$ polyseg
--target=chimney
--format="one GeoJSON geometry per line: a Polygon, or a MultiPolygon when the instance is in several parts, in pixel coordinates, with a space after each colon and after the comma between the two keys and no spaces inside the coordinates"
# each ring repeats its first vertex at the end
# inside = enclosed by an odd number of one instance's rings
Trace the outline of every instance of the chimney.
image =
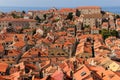
{"type": "Polygon", "coordinates": [[[14,35],[13,40],[15,42],[19,41],[18,37],[16,36],[18,35],[14,35]]]}
{"type": "Polygon", "coordinates": [[[26,33],[23,38],[23,41],[27,42],[28,41],[28,37],[26,33]]]}

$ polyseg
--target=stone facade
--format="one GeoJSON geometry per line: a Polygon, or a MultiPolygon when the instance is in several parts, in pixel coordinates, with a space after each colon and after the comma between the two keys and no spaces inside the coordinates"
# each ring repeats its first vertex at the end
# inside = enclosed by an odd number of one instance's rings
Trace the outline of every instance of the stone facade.
{"type": "Polygon", "coordinates": [[[11,27],[9,26],[15,27],[19,26],[26,27],[35,27],[36,23],[36,21],[31,19],[15,19],[11,18],[13,19],[9,18],[11,19],[7,18],[4,18],[0,19],[0,29],[3,29],[5,27],[11,27]]]}
{"type": "Polygon", "coordinates": [[[92,7],[88,6],[90,7],[78,7],[78,10],[81,11],[81,14],[97,14],[101,12],[101,8],[97,6],[90,6],[92,7]]]}

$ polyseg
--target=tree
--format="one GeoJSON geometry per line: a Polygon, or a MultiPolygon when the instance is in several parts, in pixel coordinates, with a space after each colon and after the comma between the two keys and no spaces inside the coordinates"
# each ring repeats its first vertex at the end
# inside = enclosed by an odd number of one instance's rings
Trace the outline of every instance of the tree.
{"type": "Polygon", "coordinates": [[[37,20],[38,23],[40,23],[41,19],[37,16],[36,15],[35,20],[37,20]]]}
{"type": "Polygon", "coordinates": [[[67,17],[67,19],[68,19],[72,20],[73,16],[73,14],[74,13],[70,12],[67,17]]]}
{"type": "Polygon", "coordinates": [[[13,18],[17,17],[15,16],[17,15],[13,13],[11,14],[13,18]]]}
{"type": "Polygon", "coordinates": [[[103,20],[102,18],[102,22],[108,22],[108,20],[104,18],[103,20]]]}
{"type": "Polygon", "coordinates": [[[13,13],[11,14],[13,18],[19,18],[21,17],[16,15],[16,14],[13,13]]]}
{"type": "Polygon", "coordinates": [[[84,25],[84,28],[90,28],[90,25],[84,25]]]}
{"type": "Polygon", "coordinates": [[[76,16],[78,16],[78,18],[81,14],[81,13],[77,8],[76,11],[76,16]]]}
{"type": "Polygon", "coordinates": [[[120,15],[116,15],[115,17],[117,18],[115,19],[120,18],[120,15]]]}
{"type": "Polygon", "coordinates": [[[23,9],[22,13],[25,14],[26,13],[23,9]]]}
{"type": "Polygon", "coordinates": [[[110,36],[111,36],[110,32],[108,31],[110,30],[102,29],[101,32],[102,35],[104,40],[110,36]]]}
{"type": "Polygon", "coordinates": [[[102,37],[103,35],[104,40],[110,36],[116,36],[116,38],[118,34],[116,30],[110,30],[102,29],[101,31],[102,37]]]}
{"type": "Polygon", "coordinates": [[[29,26],[25,26],[24,25],[23,30],[26,29],[30,29],[30,27],[29,26]]]}
{"type": "Polygon", "coordinates": [[[105,13],[105,11],[101,11],[101,14],[104,15],[105,13]]]}
{"type": "Polygon", "coordinates": [[[117,38],[117,34],[118,34],[116,30],[110,30],[111,37],[112,36],[116,36],[117,38]]]}
{"type": "Polygon", "coordinates": [[[45,13],[43,16],[46,21],[46,19],[47,15],[45,13]]]}

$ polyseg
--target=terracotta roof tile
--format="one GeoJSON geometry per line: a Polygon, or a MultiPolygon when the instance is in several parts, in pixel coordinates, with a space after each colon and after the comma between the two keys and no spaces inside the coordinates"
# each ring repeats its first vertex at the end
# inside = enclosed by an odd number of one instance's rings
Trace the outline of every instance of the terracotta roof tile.
{"type": "Polygon", "coordinates": [[[63,80],[63,77],[64,75],[62,71],[55,71],[57,72],[53,73],[52,77],[56,80],[63,80]]]}
{"type": "Polygon", "coordinates": [[[4,48],[2,44],[0,44],[0,52],[4,52],[4,48]]]}
{"type": "Polygon", "coordinates": [[[8,64],[3,62],[1,62],[0,65],[0,72],[6,72],[7,68],[8,68],[8,64]]]}

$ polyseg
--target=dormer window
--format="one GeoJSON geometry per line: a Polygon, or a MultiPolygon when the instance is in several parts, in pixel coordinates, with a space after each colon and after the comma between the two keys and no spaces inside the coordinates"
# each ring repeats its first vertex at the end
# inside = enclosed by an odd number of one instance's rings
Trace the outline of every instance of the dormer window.
{"type": "Polygon", "coordinates": [[[79,75],[83,76],[86,75],[86,72],[84,71],[79,75]]]}

